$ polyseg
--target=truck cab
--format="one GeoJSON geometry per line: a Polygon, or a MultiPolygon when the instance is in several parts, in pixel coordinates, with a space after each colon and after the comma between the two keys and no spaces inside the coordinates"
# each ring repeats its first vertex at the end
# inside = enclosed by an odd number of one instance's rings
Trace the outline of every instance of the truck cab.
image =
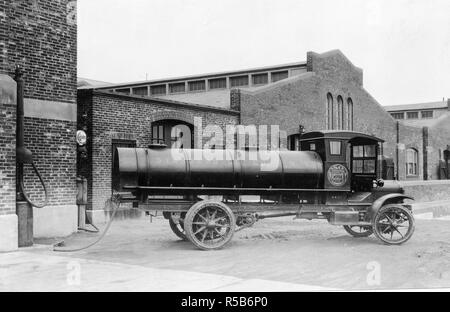
{"type": "Polygon", "coordinates": [[[352,191],[370,191],[377,180],[378,166],[378,155],[381,149],[381,145],[384,141],[376,137],[358,132],[341,130],[328,130],[326,131],[316,131],[303,134],[300,138],[300,146],[302,151],[314,151],[319,154],[322,159],[324,166],[324,175],[323,188],[332,190],[333,189],[352,191]]]}

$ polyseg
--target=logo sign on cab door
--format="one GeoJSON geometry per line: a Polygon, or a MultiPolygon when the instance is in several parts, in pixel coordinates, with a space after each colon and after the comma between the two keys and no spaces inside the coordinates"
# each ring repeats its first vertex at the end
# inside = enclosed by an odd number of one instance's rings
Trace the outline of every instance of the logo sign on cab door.
{"type": "Polygon", "coordinates": [[[335,164],[331,166],[330,166],[327,172],[327,178],[331,185],[338,187],[345,185],[348,179],[348,171],[346,167],[340,164],[335,164]]]}

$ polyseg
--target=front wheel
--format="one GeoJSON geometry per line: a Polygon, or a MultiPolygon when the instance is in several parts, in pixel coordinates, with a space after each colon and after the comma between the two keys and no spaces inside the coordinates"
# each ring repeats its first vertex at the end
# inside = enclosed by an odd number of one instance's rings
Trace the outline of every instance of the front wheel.
{"type": "Polygon", "coordinates": [[[367,237],[373,234],[373,231],[371,226],[367,226],[351,225],[343,225],[344,229],[351,235],[354,237],[367,237]]]}
{"type": "Polygon", "coordinates": [[[373,219],[373,229],[376,236],[382,241],[387,244],[394,245],[398,245],[403,243],[410,239],[415,229],[415,223],[413,215],[409,209],[399,204],[392,204],[381,207],[373,219]]]}
{"type": "Polygon", "coordinates": [[[184,227],[187,238],[197,247],[203,250],[208,250],[219,249],[229,242],[234,234],[236,223],[235,217],[230,208],[221,202],[211,201],[204,200],[196,203],[189,209],[184,220],[184,227]]]}

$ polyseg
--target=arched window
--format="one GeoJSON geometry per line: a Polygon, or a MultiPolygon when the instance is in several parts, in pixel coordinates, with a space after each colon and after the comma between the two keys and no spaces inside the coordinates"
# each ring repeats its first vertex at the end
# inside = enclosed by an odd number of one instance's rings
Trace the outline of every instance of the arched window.
{"type": "Polygon", "coordinates": [[[344,128],[343,123],[343,100],[341,96],[339,95],[337,98],[337,129],[341,130],[344,128]]]}
{"type": "Polygon", "coordinates": [[[333,129],[334,125],[334,121],[333,106],[333,98],[331,94],[329,92],[327,95],[327,129],[333,129]]]}
{"type": "Polygon", "coordinates": [[[353,130],[353,103],[351,98],[348,98],[347,101],[347,129],[349,130],[353,130]]]}
{"type": "Polygon", "coordinates": [[[414,176],[418,175],[418,154],[417,150],[412,148],[408,148],[406,151],[406,172],[407,176],[414,176]]]}

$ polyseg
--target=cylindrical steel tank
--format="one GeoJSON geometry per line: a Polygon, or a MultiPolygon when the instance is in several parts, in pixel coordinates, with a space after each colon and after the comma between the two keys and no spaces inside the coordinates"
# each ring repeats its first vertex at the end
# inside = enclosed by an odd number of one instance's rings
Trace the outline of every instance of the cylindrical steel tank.
{"type": "Polygon", "coordinates": [[[307,151],[254,151],[232,150],[190,149],[148,148],[117,148],[113,162],[113,188],[118,191],[122,191],[124,186],[193,187],[255,188],[316,188],[320,187],[323,171],[323,163],[318,153],[307,151]]]}

